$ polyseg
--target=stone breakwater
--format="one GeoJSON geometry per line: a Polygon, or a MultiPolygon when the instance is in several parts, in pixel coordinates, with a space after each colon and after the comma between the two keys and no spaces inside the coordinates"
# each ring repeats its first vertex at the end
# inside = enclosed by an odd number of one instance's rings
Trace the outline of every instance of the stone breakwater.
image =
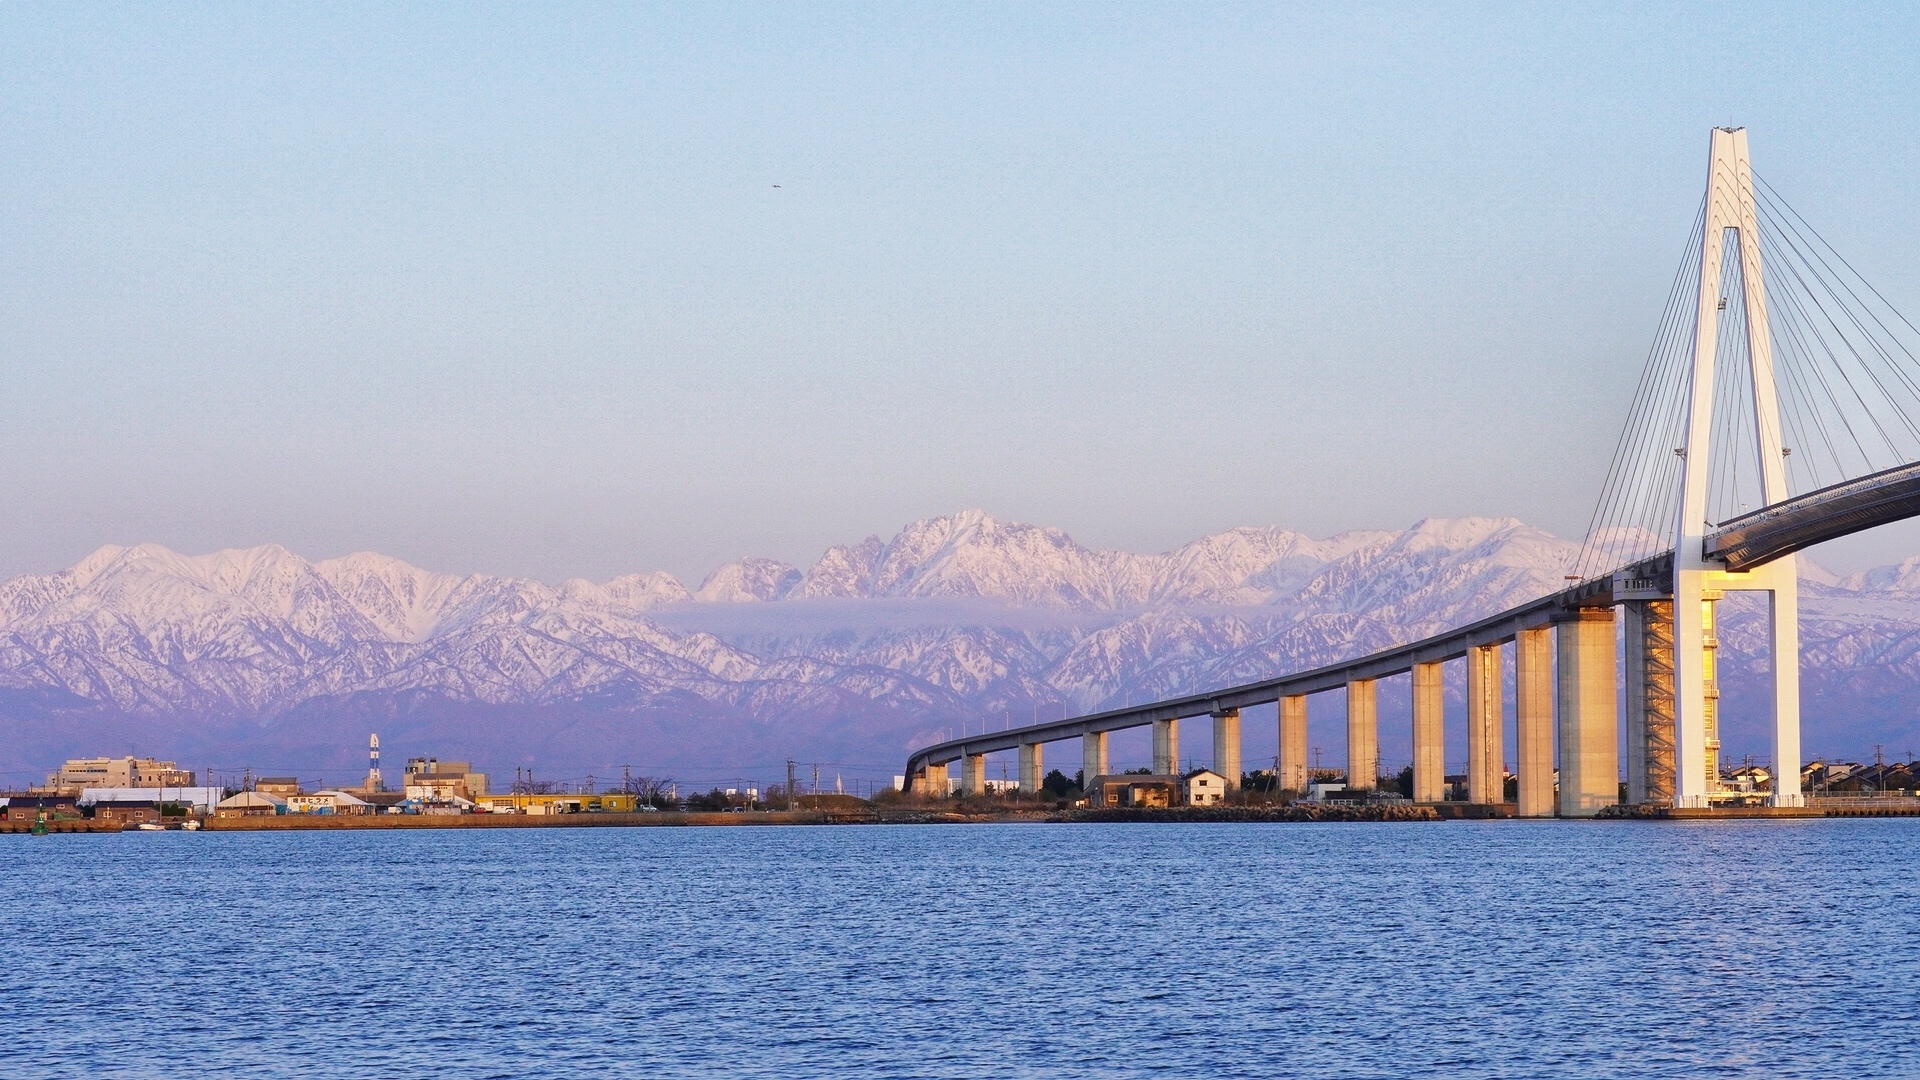
{"type": "Polygon", "coordinates": [[[1398,804],[1295,803],[1290,805],[1267,807],[1185,807],[1164,809],[1119,807],[1083,809],[1063,812],[1048,820],[1083,823],[1137,822],[1391,822],[1438,821],[1442,818],[1432,807],[1398,804]]]}

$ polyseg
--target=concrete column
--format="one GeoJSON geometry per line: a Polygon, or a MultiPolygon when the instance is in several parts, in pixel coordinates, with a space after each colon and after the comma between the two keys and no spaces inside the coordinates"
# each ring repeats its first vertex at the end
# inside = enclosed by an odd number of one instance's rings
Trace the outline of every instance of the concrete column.
{"type": "Polygon", "coordinates": [[[962,760],[962,793],[972,796],[980,796],[985,794],[985,765],[986,759],[984,754],[966,754],[962,760]]]}
{"type": "Polygon", "coordinates": [[[1702,618],[1702,667],[1704,688],[1702,716],[1704,736],[1704,790],[1710,795],[1721,790],[1720,692],[1718,677],[1718,659],[1717,605],[1724,595],[1719,589],[1703,589],[1702,618]]]}
{"type": "Polygon", "coordinates": [[[1443,720],[1444,693],[1443,668],[1441,663],[1421,663],[1412,667],[1412,733],[1414,780],[1413,800],[1417,802],[1439,802],[1444,800],[1444,743],[1443,720]]]}
{"type": "Polygon", "coordinates": [[[1466,657],[1468,669],[1468,801],[1477,805],[1504,802],[1503,718],[1501,649],[1498,642],[1487,646],[1470,647],[1466,657]]]}
{"type": "Polygon", "coordinates": [[[1604,807],[1618,804],[1618,769],[1614,616],[1611,608],[1585,609],[1557,625],[1559,704],[1559,814],[1564,817],[1592,817],[1604,807]]]}
{"type": "Polygon", "coordinates": [[[950,794],[948,764],[929,764],[920,780],[919,794],[932,797],[946,797],[950,794]]]}
{"type": "MultiPolygon", "coordinates": [[[[1704,783],[1706,776],[1705,720],[1706,688],[1703,611],[1706,571],[1676,566],[1674,574],[1673,631],[1670,640],[1674,643],[1673,656],[1675,719],[1675,750],[1674,793],[1671,805],[1678,807],[1704,807],[1708,805],[1704,783]]],[[[1690,538],[1683,528],[1681,541],[1684,545],[1690,538]]],[[[1698,525],[1691,532],[1698,534],[1698,525]]]]}
{"type": "Polygon", "coordinates": [[[1242,774],[1240,713],[1237,708],[1213,713],[1213,770],[1225,778],[1226,788],[1230,791],[1239,790],[1242,774]]]}
{"type": "Polygon", "coordinates": [[[1517,743],[1517,814],[1521,817],[1545,818],[1554,816],[1554,688],[1552,678],[1551,630],[1542,627],[1519,630],[1515,640],[1517,743]]]}
{"type": "Polygon", "coordinates": [[[1096,776],[1108,774],[1108,732],[1097,732],[1083,735],[1083,761],[1082,765],[1083,785],[1090,790],[1096,776]]]}
{"type": "Polygon", "coordinates": [[[1378,763],[1377,699],[1373,680],[1355,680],[1347,683],[1348,753],[1348,789],[1369,791],[1375,789],[1378,763]]]}
{"type": "Polygon", "coordinates": [[[1041,789],[1043,777],[1043,744],[1037,743],[1020,744],[1019,751],[1020,789],[1023,794],[1037,794],[1041,789]]]}
{"type": "Polygon", "coordinates": [[[1278,703],[1279,786],[1282,790],[1299,794],[1305,792],[1307,785],[1307,749],[1306,696],[1283,696],[1278,703]]]}
{"type": "Polygon", "coordinates": [[[1770,661],[1774,677],[1774,725],[1773,756],[1775,777],[1772,804],[1776,806],[1804,806],[1805,802],[1800,786],[1801,755],[1798,616],[1797,597],[1797,556],[1790,556],[1774,565],[1775,572],[1787,579],[1770,592],[1770,661]]]}
{"type": "Polygon", "coordinates": [[[1153,771],[1157,774],[1175,774],[1179,768],[1178,719],[1152,721],[1153,751],[1153,771]]]}

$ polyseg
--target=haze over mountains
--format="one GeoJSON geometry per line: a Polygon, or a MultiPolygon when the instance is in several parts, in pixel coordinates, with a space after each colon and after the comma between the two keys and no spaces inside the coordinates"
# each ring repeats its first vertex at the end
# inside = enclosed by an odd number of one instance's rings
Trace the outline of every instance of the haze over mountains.
{"type": "MultiPolygon", "coordinates": [[[[1559,588],[1578,546],[1512,519],[1426,520],[1404,531],[1355,531],[1319,540],[1282,528],[1238,528],[1156,555],[1086,549],[1064,533],[968,511],[830,549],[809,568],[749,557],[718,568],[693,590],[666,573],[632,574],[601,584],[439,574],[370,552],[312,563],[275,545],[187,557],[155,545],[102,548],[67,570],[0,583],[0,767],[16,782],[71,754],[145,752],[238,771],[325,770],[340,778],[362,767],[366,733],[377,729],[391,752],[474,758],[498,774],[519,765],[566,777],[628,764],[653,773],[714,777],[798,757],[873,777],[896,769],[906,752],[964,724],[1002,726],[1271,675],[1425,635],[1559,588]]],[[[1807,748],[1850,753],[1920,741],[1911,707],[1920,679],[1920,558],[1840,580],[1802,560],[1807,748]]],[[[1759,702],[1758,607],[1728,604],[1730,751],[1765,753],[1759,702]]],[[[1406,754],[1391,682],[1383,702],[1383,756],[1406,754]]],[[[1341,733],[1316,715],[1315,740],[1336,757],[1341,733]]]]}

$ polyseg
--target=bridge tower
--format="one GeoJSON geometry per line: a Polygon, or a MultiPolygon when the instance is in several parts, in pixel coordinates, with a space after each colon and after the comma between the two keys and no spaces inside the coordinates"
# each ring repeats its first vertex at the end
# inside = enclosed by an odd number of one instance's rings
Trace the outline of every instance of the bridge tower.
{"type": "MultiPolygon", "coordinates": [[[[1727,591],[1760,591],[1769,595],[1773,712],[1774,805],[1801,805],[1797,565],[1792,555],[1738,573],[1705,556],[1713,415],[1715,365],[1726,293],[1721,271],[1727,242],[1737,243],[1751,399],[1761,486],[1767,506],[1789,499],[1752,175],[1745,129],[1716,128],[1711,137],[1691,380],[1680,504],[1675,529],[1672,614],[1672,776],[1662,776],[1665,754],[1642,754],[1648,774],[1629,784],[1655,793],[1670,789],[1675,807],[1707,807],[1719,787],[1713,604],[1727,591]]],[[[1648,728],[1646,746],[1660,748],[1660,733],[1648,728]]],[[[1641,656],[1642,666],[1660,666],[1665,657],[1641,656]]],[[[1657,618],[1668,617],[1661,605],[1648,605],[1657,618]]],[[[1629,657],[1641,651],[1629,633],[1629,657]]]]}

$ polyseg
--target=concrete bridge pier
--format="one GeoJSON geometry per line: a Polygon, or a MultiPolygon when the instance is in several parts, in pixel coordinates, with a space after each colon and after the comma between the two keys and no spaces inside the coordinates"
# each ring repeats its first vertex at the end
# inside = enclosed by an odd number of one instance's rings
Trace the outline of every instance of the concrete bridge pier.
{"type": "Polygon", "coordinates": [[[1504,759],[1501,645],[1470,646],[1466,656],[1468,671],[1468,801],[1479,805],[1504,802],[1504,759]]]}
{"type": "Polygon", "coordinates": [[[1443,722],[1444,688],[1442,663],[1416,663],[1412,669],[1413,800],[1417,802],[1439,802],[1444,800],[1444,731],[1443,722]]]}
{"type": "Polygon", "coordinates": [[[1555,816],[1554,770],[1554,697],[1551,632],[1546,626],[1517,631],[1515,642],[1517,740],[1517,817],[1544,818],[1555,816]]]}
{"type": "Polygon", "coordinates": [[[1178,772],[1179,754],[1178,719],[1166,719],[1152,721],[1153,761],[1153,770],[1155,774],[1170,775],[1178,772]]]}
{"type": "Polygon", "coordinates": [[[985,779],[985,768],[986,758],[984,754],[966,754],[962,760],[962,793],[971,796],[980,796],[986,794],[985,779]]]}
{"type": "Polygon", "coordinates": [[[1090,787],[1095,777],[1108,774],[1108,732],[1093,732],[1082,736],[1083,759],[1082,764],[1083,784],[1090,787]]]}
{"type": "Polygon", "coordinates": [[[1280,697],[1278,705],[1278,780],[1281,790],[1298,794],[1305,792],[1307,785],[1307,750],[1306,697],[1302,695],[1280,697]]]}
{"type": "Polygon", "coordinates": [[[923,774],[918,779],[917,793],[924,796],[937,797],[945,797],[950,794],[948,765],[944,763],[927,765],[923,774]]]}
{"type": "Polygon", "coordinates": [[[1043,743],[1022,743],[1019,748],[1019,781],[1020,791],[1024,794],[1037,794],[1041,789],[1043,777],[1043,743]]]}
{"type": "Polygon", "coordinates": [[[1375,682],[1369,679],[1348,681],[1347,688],[1348,749],[1347,783],[1350,790],[1370,791],[1375,789],[1378,770],[1378,748],[1377,699],[1375,682]]]}
{"type": "Polygon", "coordinates": [[[1561,817],[1593,817],[1604,807],[1619,804],[1618,722],[1616,712],[1617,687],[1613,609],[1609,607],[1581,609],[1557,623],[1560,782],[1558,808],[1561,817]]]}
{"type": "Polygon", "coordinates": [[[1238,790],[1241,785],[1241,718],[1239,709],[1228,709],[1212,713],[1213,725],[1213,770],[1225,778],[1225,785],[1228,791],[1238,790]]]}

